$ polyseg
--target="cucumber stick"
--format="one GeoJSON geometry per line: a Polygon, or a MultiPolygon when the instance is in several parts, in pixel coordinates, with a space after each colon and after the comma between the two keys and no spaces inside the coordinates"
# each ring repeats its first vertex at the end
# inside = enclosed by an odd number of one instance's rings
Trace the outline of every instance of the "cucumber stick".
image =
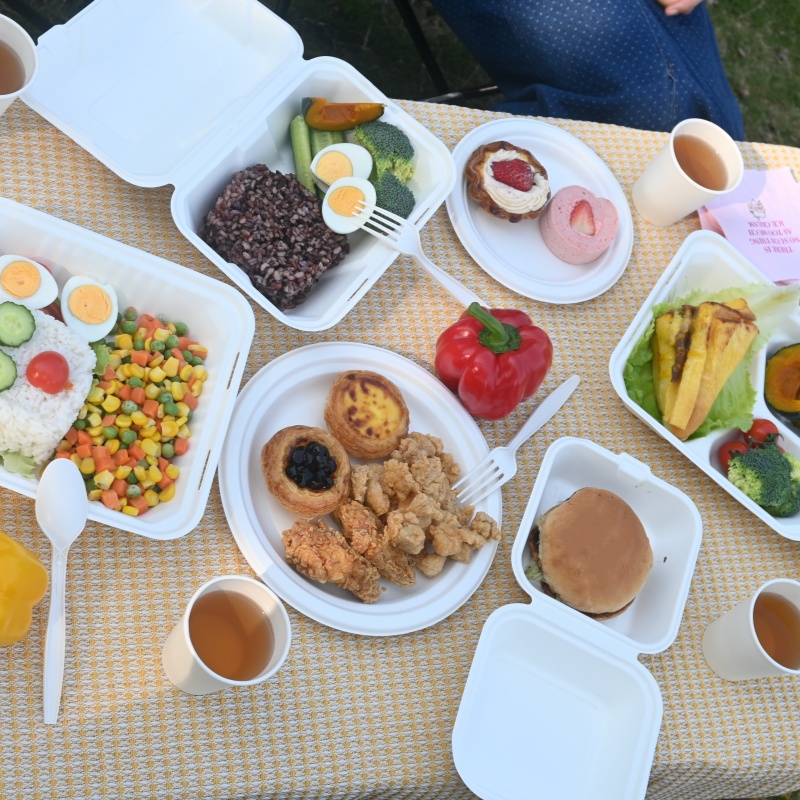
{"type": "Polygon", "coordinates": [[[311,153],[312,159],[324,148],[334,144],[342,144],[345,140],[343,132],[339,131],[326,131],[310,128],[310,133],[311,153]]]}
{"type": "Polygon", "coordinates": [[[310,167],[312,159],[309,128],[302,115],[298,115],[290,122],[290,136],[296,176],[298,180],[312,192],[316,193],[316,184],[310,167]]]}

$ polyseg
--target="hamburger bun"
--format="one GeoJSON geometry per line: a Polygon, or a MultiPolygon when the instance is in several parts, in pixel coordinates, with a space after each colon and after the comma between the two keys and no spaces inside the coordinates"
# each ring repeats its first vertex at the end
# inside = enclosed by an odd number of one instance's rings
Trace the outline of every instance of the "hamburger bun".
{"type": "Polygon", "coordinates": [[[548,593],[587,615],[600,619],[616,616],[629,606],[644,586],[653,564],[652,548],[642,523],[631,507],[617,495],[609,491],[595,488],[583,488],[574,493],[569,499],[549,510],[533,529],[530,543],[532,555],[537,562],[543,578],[543,587],[548,593]]]}

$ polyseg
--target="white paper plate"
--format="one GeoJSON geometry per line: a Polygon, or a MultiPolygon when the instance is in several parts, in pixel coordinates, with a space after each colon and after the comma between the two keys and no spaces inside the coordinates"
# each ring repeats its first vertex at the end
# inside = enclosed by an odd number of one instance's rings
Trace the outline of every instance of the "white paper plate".
{"type": "Polygon", "coordinates": [[[462,139],[453,151],[456,173],[460,178],[447,199],[447,209],[454,228],[465,248],[480,266],[500,283],[525,297],[556,304],[578,303],[597,297],[615,284],[627,267],[633,247],[633,223],[626,197],[612,172],[593,150],[571,134],[543,122],[523,118],[495,120],[478,127],[462,139]],[[610,248],[598,259],[586,265],[571,265],[557,258],[545,245],[540,234],[538,220],[524,220],[513,224],[485,212],[468,196],[463,172],[470,155],[482,144],[504,140],[530,151],[547,168],[552,194],[569,185],[579,185],[613,202],[619,214],[618,232],[610,248]]]}
{"type": "MultiPolygon", "coordinates": [[[[410,430],[439,436],[465,472],[489,453],[486,441],[475,422],[445,386],[418,365],[390,351],[358,343],[323,343],[295,349],[264,366],[249,382],[239,396],[219,466],[219,481],[224,509],[236,542],[256,574],[287,603],[316,621],[341,631],[376,636],[401,634],[423,629],[443,620],[461,606],[481,584],[493,560],[498,543],[490,543],[475,553],[469,565],[450,561],[440,575],[430,580],[418,573],[416,586],[406,588],[382,582],[385,590],[377,603],[366,605],[347,592],[331,585],[314,583],[298,573],[285,562],[281,535],[298,517],[283,507],[267,490],[260,467],[260,453],[264,443],[277,431],[292,424],[305,424],[324,428],[324,404],[335,377],[349,369],[369,369],[383,374],[399,386],[410,410],[410,430]]],[[[501,523],[502,502],[500,489],[477,506],[501,523]]]]}

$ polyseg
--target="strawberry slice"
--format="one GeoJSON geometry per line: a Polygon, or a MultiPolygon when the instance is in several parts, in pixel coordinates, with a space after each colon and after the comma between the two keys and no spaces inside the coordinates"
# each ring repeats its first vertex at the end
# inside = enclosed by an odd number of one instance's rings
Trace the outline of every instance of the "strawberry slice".
{"type": "Polygon", "coordinates": [[[594,236],[596,232],[595,222],[591,206],[589,202],[585,200],[580,200],[574,207],[570,216],[570,224],[573,229],[579,233],[589,236],[594,236]]]}
{"type": "Polygon", "coordinates": [[[520,191],[525,192],[530,191],[534,184],[534,171],[529,163],[521,159],[515,159],[508,161],[496,161],[492,163],[492,173],[494,178],[498,181],[520,191]]]}

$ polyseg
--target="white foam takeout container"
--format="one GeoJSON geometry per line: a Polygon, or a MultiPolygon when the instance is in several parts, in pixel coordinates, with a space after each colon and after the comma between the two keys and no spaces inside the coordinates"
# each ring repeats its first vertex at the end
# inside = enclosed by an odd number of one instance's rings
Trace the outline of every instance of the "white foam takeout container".
{"type": "Polygon", "coordinates": [[[591,797],[595,800],[631,800],[644,797],[662,717],[662,699],[656,680],[638,660],[637,653],[657,653],[669,647],[677,635],[702,537],[702,521],[690,498],[651,473],[650,468],[626,454],[616,455],[587,440],[567,437],[555,441],[546,452],[512,548],[512,566],[519,585],[532,597],[529,605],[511,604],[494,611],[483,627],[459,708],[452,736],[454,762],[467,787],[484,800],[510,800],[522,797],[549,799],[591,797]],[[596,621],[548,596],[524,575],[531,560],[528,544],[530,530],[541,515],[585,486],[614,491],[632,507],[645,526],[654,554],[654,566],[642,591],[627,610],[613,619],[596,621]]]}
{"type": "Polygon", "coordinates": [[[183,0],[96,0],[64,26],[57,26],[41,36],[38,46],[40,65],[37,80],[22,96],[24,101],[129,183],[145,187],[173,184],[172,215],[179,230],[248,296],[285,325],[307,331],[322,331],[340,322],[396,258],[398,253],[363,231],[350,236],[351,252],[339,266],[325,272],[302,306],[282,312],[256,290],[243,270],[219,256],[198,235],[206,215],[235,172],[260,162],[283,173],[294,172],[288,129],[305,96],[320,96],[336,102],[380,102],[387,105],[382,119],[404,129],[415,148],[416,173],[409,185],[418,200],[410,220],[421,228],[447,196],[456,180],[452,157],[446,146],[343,60],[325,57],[302,60],[302,42],[295,30],[256,0],[209,0],[187,3],[183,0]]]}
{"type": "MultiPolygon", "coordinates": [[[[164,312],[171,321],[184,321],[191,337],[208,347],[207,379],[189,427],[192,433],[188,452],[174,461],[180,468],[175,497],[137,517],[110,510],[99,502],[89,502],[89,519],[123,530],[164,541],[189,533],[199,522],[204,512],[256,325],[250,304],[234,289],[211,278],[12,201],[0,197],[0,253],[21,254],[50,268],[61,291],[67,279],[74,275],[89,276],[116,289],[120,313],[129,306],[156,315],[164,312]]],[[[0,469],[0,486],[31,498],[35,497],[39,481],[0,469]]]]}
{"type": "MultiPolygon", "coordinates": [[[[719,463],[718,452],[723,443],[739,438],[734,430],[719,430],[698,439],[681,441],[629,397],[623,377],[626,363],[634,347],[644,334],[652,319],[652,307],[658,303],[683,296],[698,288],[712,293],[723,289],[743,287],[753,283],[765,284],[769,282],[755,266],[723,237],[708,231],[695,231],[686,239],[657,283],[612,354],[609,368],[613,386],[624,403],[637,417],[674,446],[719,485],[773,529],[788,539],[800,541],[800,514],[785,518],[774,518],[731,483],[719,463]]],[[[766,347],[761,349],[751,363],[750,380],[757,394],[753,418],[766,418],[774,421],[782,435],[780,446],[800,458],[800,441],[796,427],[787,424],[770,410],[763,396],[766,359],[782,347],[800,341],[800,310],[781,323],[766,347]]]]}

